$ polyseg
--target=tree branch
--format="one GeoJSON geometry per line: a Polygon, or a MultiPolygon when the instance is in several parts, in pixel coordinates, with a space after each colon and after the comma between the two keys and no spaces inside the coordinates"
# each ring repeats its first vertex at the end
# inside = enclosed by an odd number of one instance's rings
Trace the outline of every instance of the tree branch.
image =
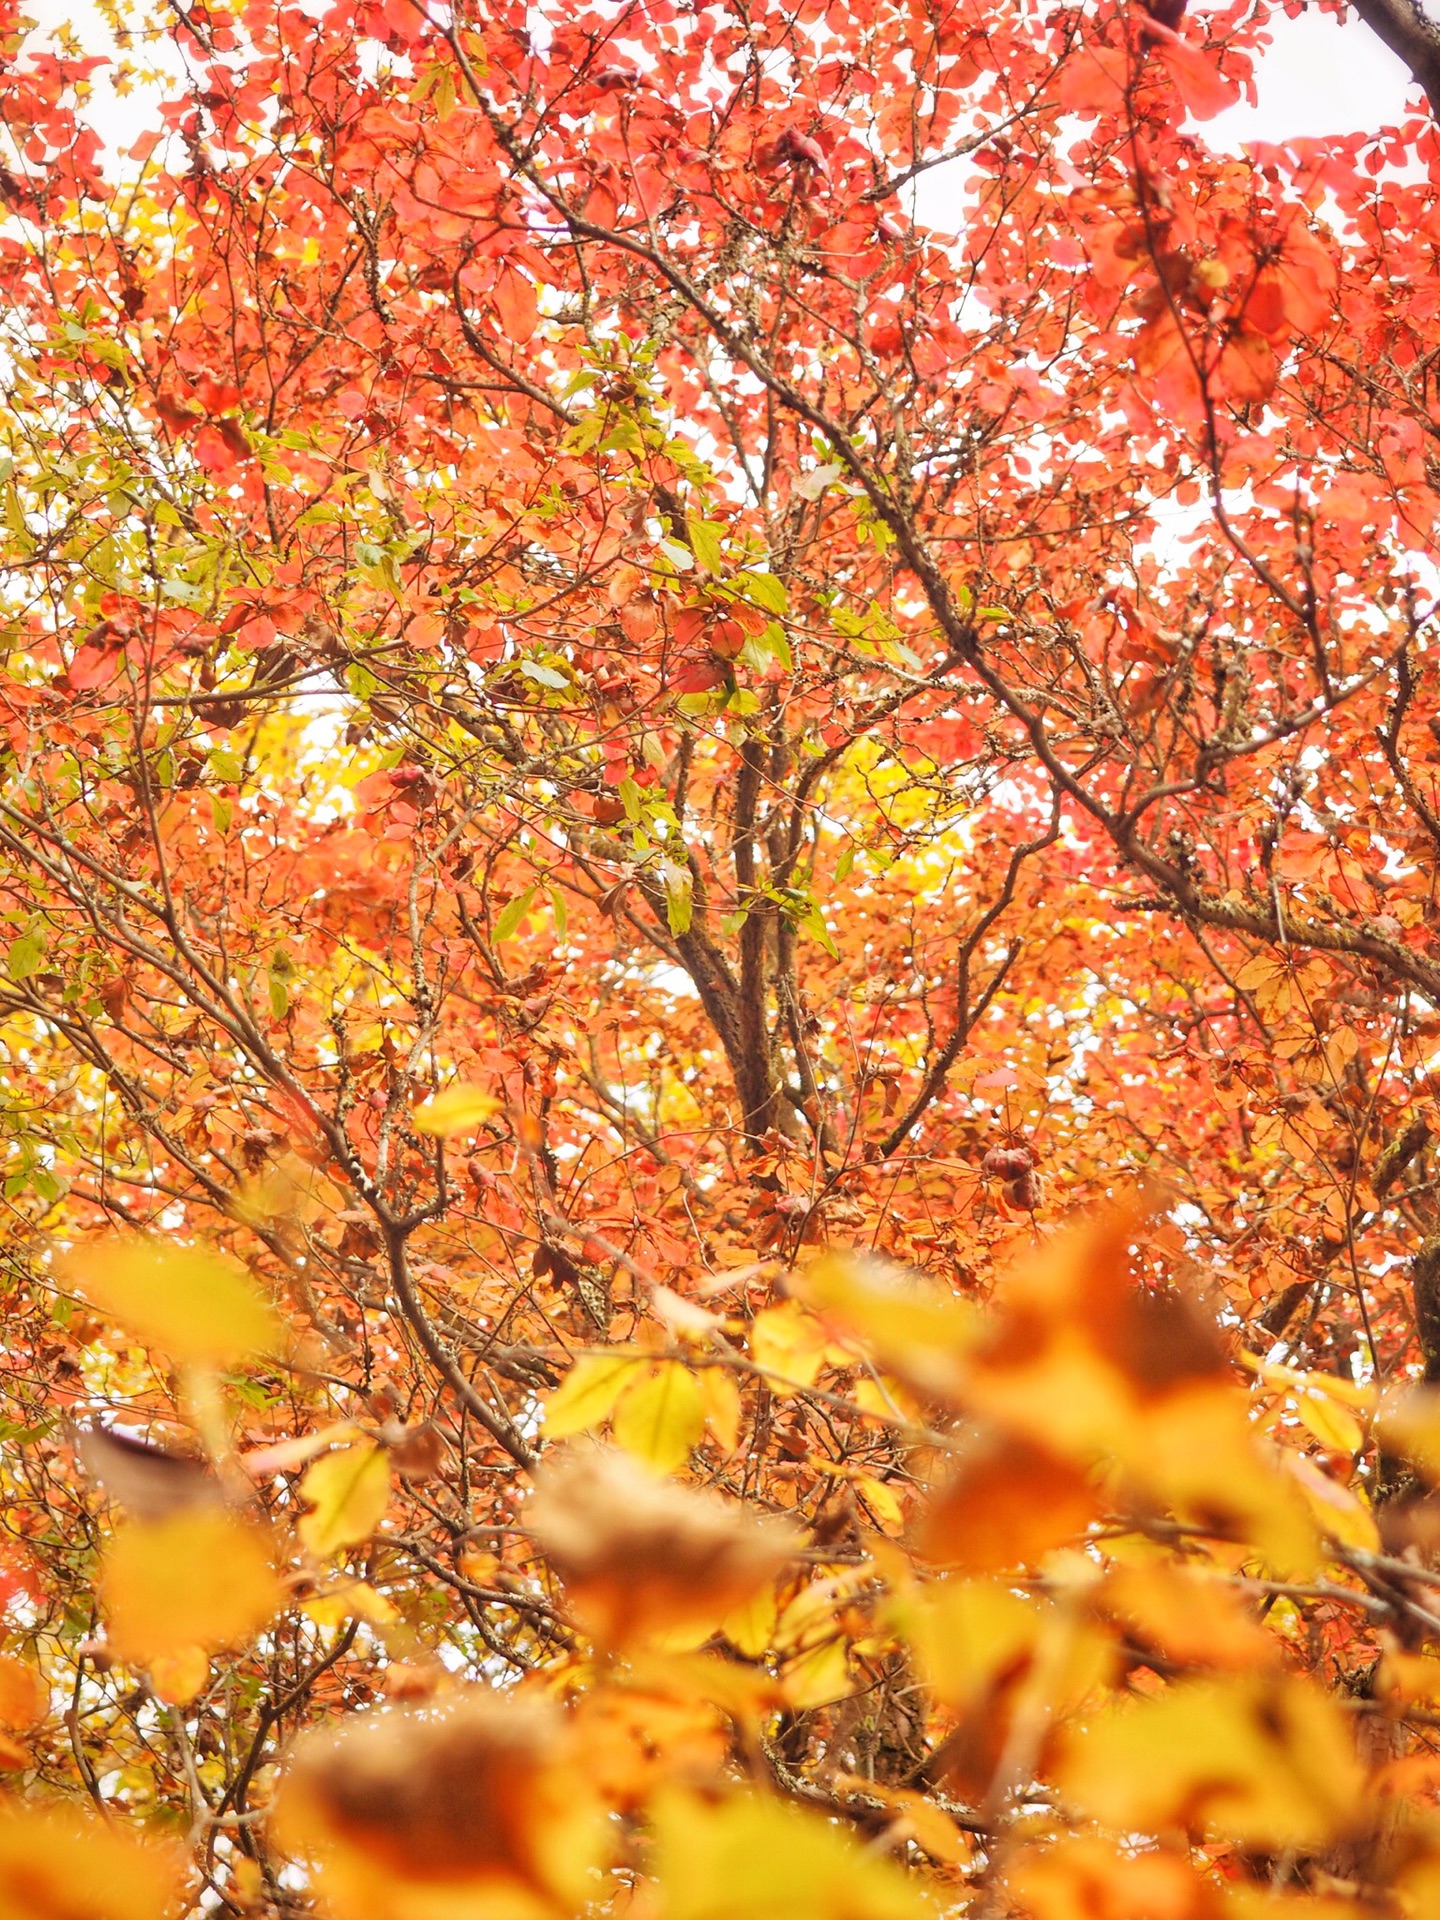
{"type": "Polygon", "coordinates": [[[1415,81],[1425,92],[1433,113],[1440,120],[1440,24],[1428,17],[1416,0],[1352,0],[1355,12],[1406,65],[1415,81]]]}

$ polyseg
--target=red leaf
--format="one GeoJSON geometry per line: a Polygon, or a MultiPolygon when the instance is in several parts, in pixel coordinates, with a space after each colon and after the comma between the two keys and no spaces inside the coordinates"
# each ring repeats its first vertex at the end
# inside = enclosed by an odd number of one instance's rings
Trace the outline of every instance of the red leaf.
{"type": "Polygon", "coordinates": [[[1147,35],[1159,42],[1158,52],[1190,116],[1197,120],[1210,119],[1236,102],[1241,94],[1238,84],[1225,78],[1209,58],[1156,20],[1147,24],[1147,35]]]}
{"type": "Polygon", "coordinates": [[[497,318],[504,334],[513,343],[519,345],[528,341],[534,333],[538,323],[539,313],[536,289],[531,281],[506,262],[500,268],[493,295],[497,318]]]}

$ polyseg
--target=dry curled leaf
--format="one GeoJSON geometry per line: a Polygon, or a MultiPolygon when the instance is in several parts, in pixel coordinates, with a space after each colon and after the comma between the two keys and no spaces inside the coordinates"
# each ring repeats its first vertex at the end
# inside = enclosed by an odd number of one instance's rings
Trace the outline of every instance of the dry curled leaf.
{"type": "Polygon", "coordinates": [[[575,1453],[541,1473],[525,1517],[533,1537],[562,1578],[573,1612],[598,1638],[615,1645],[655,1631],[713,1626],[772,1581],[800,1546],[800,1536],[785,1523],[758,1519],[713,1497],[658,1480],[621,1454],[597,1450],[575,1453]]]}
{"type": "Polygon", "coordinates": [[[573,1764],[565,1722],[553,1704],[537,1697],[503,1697],[476,1688],[437,1707],[382,1710],[299,1741],[285,1766],[275,1804],[274,1825],[281,1845],[313,1862],[323,1901],[338,1920],[405,1920],[411,1915],[494,1913],[542,1916],[578,1906],[604,1843],[600,1816],[573,1764]]]}
{"type": "Polygon", "coordinates": [[[114,1500],[139,1519],[159,1519],[191,1508],[222,1505],[226,1497],[224,1486],[207,1461],[192,1455],[182,1454],[112,1430],[91,1427],[77,1434],[76,1445],[86,1471],[114,1500]]]}

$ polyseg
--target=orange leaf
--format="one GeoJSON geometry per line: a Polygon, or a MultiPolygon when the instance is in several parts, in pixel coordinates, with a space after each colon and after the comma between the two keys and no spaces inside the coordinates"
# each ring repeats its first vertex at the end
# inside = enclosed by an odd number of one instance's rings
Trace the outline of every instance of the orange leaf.
{"type": "Polygon", "coordinates": [[[1209,120],[1236,102],[1241,94],[1238,84],[1225,78],[1208,57],[1158,21],[1147,21],[1146,33],[1159,42],[1158,53],[1190,116],[1196,120],[1209,120]]]}
{"type": "Polygon", "coordinates": [[[532,337],[538,324],[539,310],[535,285],[507,261],[501,266],[493,292],[497,318],[505,337],[513,344],[522,345],[532,337]]]}

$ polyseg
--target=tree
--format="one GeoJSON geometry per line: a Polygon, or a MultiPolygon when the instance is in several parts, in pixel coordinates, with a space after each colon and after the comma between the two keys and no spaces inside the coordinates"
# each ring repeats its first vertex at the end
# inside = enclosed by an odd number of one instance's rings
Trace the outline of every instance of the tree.
{"type": "MultiPolygon", "coordinates": [[[[1431,123],[1226,156],[1194,129],[1246,85],[1270,11],[955,5],[464,7],[251,4],[114,12],[119,80],[150,88],[157,126],[123,157],[103,150],[91,53],[5,15],[5,652],[0,813],[6,1084],[5,1584],[0,1909],[23,1916],[204,1911],[549,1916],[639,1900],[681,1920],[966,1910],[1034,1916],[1423,1913],[1440,1866],[1431,1784],[1440,1252],[1430,1080],[1440,1013],[1434,596],[1437,139],[1431,123]],[[961,234],[916,224],[913,184],[947,167],[961,234]]],[[[1370,0],[1356,9],[1429,79],[1424,22],[1370,0]]]]}

